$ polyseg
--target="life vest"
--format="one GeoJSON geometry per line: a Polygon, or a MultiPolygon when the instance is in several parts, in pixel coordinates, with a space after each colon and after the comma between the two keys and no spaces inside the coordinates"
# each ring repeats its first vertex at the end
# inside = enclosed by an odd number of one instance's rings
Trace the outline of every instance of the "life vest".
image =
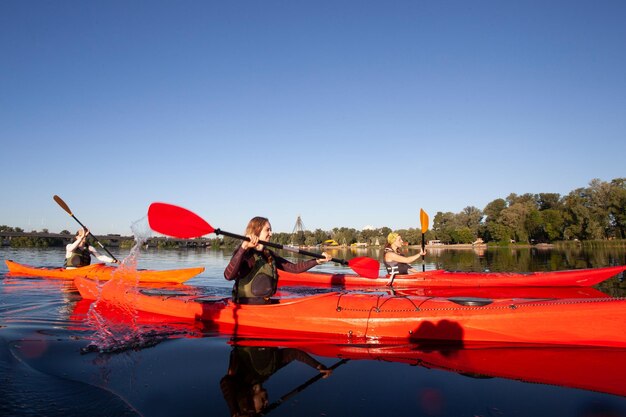
{"type": "Polygon", "coordinates": [[[253,255],[255,262],[253,267],[249,274],[241,278],[237,279],[233,289],[233,299],[235,302],[244,301],[241,299],[265,299],[267,302],[271,296],[275,294],[277,287],[278,277],[275,262],[273,257],[269,263],[265,256],[255,253],[253,255]]]}
{"type": "MultiPolygon", "coordinates": [[[[383,262],[386,268],[388,274],[392,276],[397,275],[407,275],[408,271],[411,267],[408,263],[394,262],[396,261],[388,262],[385,260],[385,256],[383,256],[383,262]]],[[[394,252],[392,248],[388,247],[384,249],[384,253],[390,252],[394,252]]]]}
{"type": "Polygon", "coordinates": [[[251,382],[261,382],[267,379],[279,369],[278,347],[262,347],[244,346],[246,347],[237,346],[233,354],[237,355],[239,362],[239,367],[245,370],[251,382]]]}
{"type": "Polygon", "coordinates": [[[78,247],[73,250],[70,257],[66,258],[65,267],[72,267],[76,268],[90,265],[91,261],[91,254],[88,245],[84,247],[78,247]]]}

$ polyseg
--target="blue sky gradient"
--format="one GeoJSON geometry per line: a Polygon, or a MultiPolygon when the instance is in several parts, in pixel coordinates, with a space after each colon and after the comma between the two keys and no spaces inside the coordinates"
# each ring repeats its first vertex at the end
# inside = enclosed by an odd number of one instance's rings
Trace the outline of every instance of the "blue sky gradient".
{"type": "Polygon", "coordinates": [[[8,0],[0,2],[0,127],[3,201],[0,205],[0,224],[38,230],[76,230],[76,223],[51,199],[57,193],[94,232],[130,234],[131,223],[144,217],[151,201],[166,201],[191,209],[216,227],[239,233],[254,215],[269,216],[275,231],[291,232],[300,214],[307,229],[366,226],[400,228],[419,227],[419,210],[458,212],[469,205],[483,209],[488,202],[512,193],[569,192],[596,178],[606,181],[625,176],[626,145],[626,3],[621,1],[261,1],[50,1],[8,0]]]}

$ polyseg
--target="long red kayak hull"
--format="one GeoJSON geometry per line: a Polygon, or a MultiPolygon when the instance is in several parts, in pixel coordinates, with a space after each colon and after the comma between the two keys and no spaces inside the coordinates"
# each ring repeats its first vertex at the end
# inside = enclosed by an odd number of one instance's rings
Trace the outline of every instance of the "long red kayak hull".
{"type": "Polygon", "coordinates": [[[8,268],[10,276],[19,276],[40,277],[56,279],[71,280],[79,276],[106,281],[114,278],[132,281],[159,283],[182,283],[199,274],[204,271],[204,267],[169,270],[138,270],[121,267],[115,267],[102,264],[94,264],[79,268],[72,269],[58,268],[36,267],[18,263],[11,260],[4,260],[8,268]]]}
{"type": "MultiPolygon", "coordinates": [[[[442,270],[433,270],[407,275],[397,275],[393,281],[394,288],[445,287],[449,288],[460,287],[523,287],[592,286],[601,282],[626,270],[626,266],[609,267],[588,269],[524,273],[490,272],[454,272],[442,270]]],[[[279,286],[292,286],[299,285],[319,287],[358,288],[372,287],[377,288],[382,288],[389,284],[389,277],[377,278],[369,278],[351,274],[331,274],[316,272],[307,272],[296,274],[279,270],[279,286]]]]}
{"type": "MultiPolygon", "coordinates": [[[[386,290],[389,294],[437,297],[463,297],[486,298],[510,298],[555,299],[580,298],[611,298],[611,296],[592,287],[475,287],[455,287],[451,288],[441,287],[422,287],[410,289],[395,289],[387,288],[386,290]]],[[[380,288],[376,291],[382,291],[380,288]]]]}
{"type": "Polygon", "coordinates": [[[202,321],[219,331],[239,336],[284,335],[288,337],[323,338],[335,337],[340,340],[362,340],[366,341],[390,339],[415,342],[430,341],[444,341],[455,346],[484,342],[626,347],[626,299],[609,298],[544,300],[513,299],[438,298],[419,296],[399,296],[371,293],[342,293],[334,292],[295,298],[283,298],[271,305],[237,305],[226,299],[210,299],[182,294],[151,294],[121,281],[112,281],[101,286],[89,279],[78,277],[74,282],[83,298],[98,299],[131,306],[137,310],[202,321]]]}

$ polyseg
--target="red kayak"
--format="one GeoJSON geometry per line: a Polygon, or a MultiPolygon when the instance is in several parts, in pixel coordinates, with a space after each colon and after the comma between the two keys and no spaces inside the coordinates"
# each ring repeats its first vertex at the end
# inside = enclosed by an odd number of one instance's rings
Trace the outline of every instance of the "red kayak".
{"type": "Polygon", "coordinates": [[[36,267],[15,262],[11,260],[5,260],[10,276],[29,276],[71,280],[78,276],[83,276],[100,280],[109,280],[115,278],[133,281],[156,283],[182,283],[203,272],[204,267],[169,270],[139,270],[123,267],[125,266],[118,267],[110,266],[100,263],[72,269],[60,268],[36,267]]]}
{"type": "Polygon", "coordinates": [[[626,373],[626,349],[621,349],[598,347],[558,347],[541,345],[533,346],[524,346],[505,344],[458,349],[450,349],[445,346],[432,346],[425,351],[415,344],[382,345],[378,344],[354,345],[342,345],[319,343],[306,343],[295,341],[286,341],[245,339],[234,342],[234,346],[281,347],[295,348],[317,356],[354,360],[374,360],[409,364],[431,369],[455,372],[466,376],[482,378],[495,377],[535,383],[582,389],[618,395],[626,397],[626,385],[623,380],[626,373]]]}
{"type": "Polygon", "coordinates": [[[556,299],[579,298],[611,298],[611,296],[592,287],[459,287],[453,288],[431,287],[424,287],[412,289],[396,289],[387,287],[386,291],[390,294],[395,295],[404,295],[438,297],[463,297],[486,298],[515,298],[538,299],[556,299]]]}
{"type": "Polygon", "coordinates": [[[267,305],[237,305],[228,299],[169,293],[165,295],[145,291],[121,281],[112,281],[101,286],[94,281],[80,277],[75,279],[75,284],[82,297],[130,306],[136,310],[202,321],[221,333],[230,333],[239,336],[255,336],[271,334],[275,337],[335,338],[339,340],[368,341],[390,339],[398,341],[444,341],[456,346],[484,342],[626,347],[626,299],[603,298],[542,300],[520,299],[491,299],[460,297],[438,298],[420,296],[399,296],[371,293],[342,293],[334,292],[294,298],[283,298],[267,305]]]}
{"type": "MultiPolygon", "coordinates": [[[[600,268],[543,272],[519,273],[495,272],[453,272],[442,270],[433,270],[407,275],[396,275],[393,281],[394,288],[445,287],[523,287],[592,286],[601,282],[626,270],[626,266],[616,266],[600,268]]],[[[319,287],[358,288],[370,287],[381,288],[389,284],[390,277],[378,278],[368,278],[352,274],[333,274],[314,272],[305,272],[297,274],[279,270],[279,286],[292,286],[299,285],[319,287]]]]}

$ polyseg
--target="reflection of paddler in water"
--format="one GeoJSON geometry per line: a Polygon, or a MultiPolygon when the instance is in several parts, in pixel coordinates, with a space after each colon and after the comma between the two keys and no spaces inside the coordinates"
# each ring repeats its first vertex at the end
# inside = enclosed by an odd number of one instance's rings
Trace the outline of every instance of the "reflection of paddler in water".
{"type": "Polygon", "coordinates": [[[221,389],[230,411],[231,416],[254,416],[270,410],[267,391],[262,384],[270,378],[274,373],[295,360],[306,364],[319,371],[323,379],[329,376],[333,371],[303,351],[292,348],[263,347],[249,346],[235,346],[231,352],[228,371],[220,382],[221,389]]]}
{"type": "Polygon", "coordinates": [[[87,239],[90,234],[90,230],[81,228],[77,232],[73,243],[66,245],[66,252],[65,267],[69,269],[91,265],[91,255],[95,256],[99,261],[109,263],[118,263],[117,260],[108,256],[100,254],[94,247],[88,244],[87,239]]]}

